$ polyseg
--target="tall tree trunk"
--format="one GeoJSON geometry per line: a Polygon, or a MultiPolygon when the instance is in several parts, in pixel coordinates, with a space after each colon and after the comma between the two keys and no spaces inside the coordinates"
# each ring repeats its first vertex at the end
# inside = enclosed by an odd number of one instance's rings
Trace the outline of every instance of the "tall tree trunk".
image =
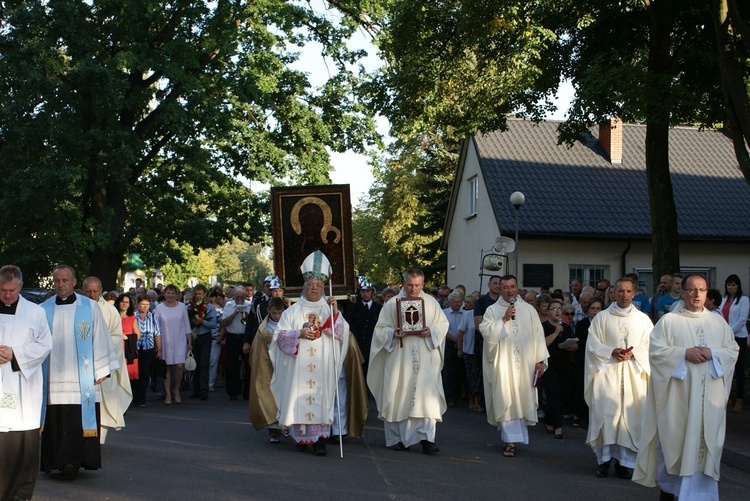
{"type": "Polygon", "coordinates": [[[660,276],[666,273],[678,272],[680,268],[679,255],[678,221],[669,168],[669,135],[670,113],[671,63],[671,51],[672,5],[671,0],[655,0],[648,3],[650,21],[649,60],[648,64],[650,84],[646,107],[646,168],[652,231],[652,261],[655,291],[658,284],[660,276]]]}
{"type": "Polygon", "coordinates": [[[90,275],[100,278],[103,290],[108,291],[119,289],[118,273],[122,265],[123,259],[122,253],[112,251],[108,249],[100,248],[96,248],[89,253],[90,265],[90,275]]]}
{"type": "Polygon", "coordinates": [[[750,154],[746,146],[750,143],[750,96],[748,96],[748,88],[744,80],[741,58],[736,47],[737,41],[735,23],[744,27],[744,23],[735,7],[732,18],[727,0],[713,0],[713,17],[718,46],[722,85],[727,114],[727,121],[730,128],[735,154],[741,171],[747,182],[750,183],[750,154]]]}

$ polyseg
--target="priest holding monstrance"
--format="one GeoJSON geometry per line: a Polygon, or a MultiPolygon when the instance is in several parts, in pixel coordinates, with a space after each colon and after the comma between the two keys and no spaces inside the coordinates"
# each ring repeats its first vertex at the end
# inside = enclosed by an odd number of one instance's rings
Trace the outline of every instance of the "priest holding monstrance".
{"type": "Polygon", "coordinates": [[[384,305],[375,328],[371,347],[367,383],[376,400],[379,418],[384,421],[386,445],[399,452],[419,443],[424,454],[434,454],[440,451],[435,443],[436,427],[447,407],[440,373],[443,363],[443,347],[449,326],[449,322],[437,301],[432,296],[423,293],[424,275],[420,269],[411,269],[405,273],[403,287],[398,296],[384,305]]]}
{"type": "Polygon", "coordinates": [[[346,352],[349,334],[348,325],[340,314],[334,297],[324,297],[324,286],[331,273],[330,263],[322,252],[316,251],[306,258],[301,267],[304,280],[303,292],[299,300],[283,313],[278,323],[269,352],[270,357],[274,364],[274,374],[271,381],[271,389],[278,407],[278,421],[280,425],[287,426],[299,449],[304,450],[311,444],[315,455],[326,456],[326,440],[330,435],[334,412],[338,411],[335,406],[336,389],[346,352]]]}

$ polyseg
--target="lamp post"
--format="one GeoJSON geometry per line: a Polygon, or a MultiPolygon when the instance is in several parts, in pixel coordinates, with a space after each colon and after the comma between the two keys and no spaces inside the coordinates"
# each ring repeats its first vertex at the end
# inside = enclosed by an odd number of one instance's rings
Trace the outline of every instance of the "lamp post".
{"type": "Polygon", "coordinates": [[[514,275],[518,281],[518,260],[519,230],[519,218],[520,210],[523,205],[525,201],[525,197],[523,193],[519,191],[513,192],[510,197],[510,202],[516,210],[515,225],[515,271],[514,275]]]}

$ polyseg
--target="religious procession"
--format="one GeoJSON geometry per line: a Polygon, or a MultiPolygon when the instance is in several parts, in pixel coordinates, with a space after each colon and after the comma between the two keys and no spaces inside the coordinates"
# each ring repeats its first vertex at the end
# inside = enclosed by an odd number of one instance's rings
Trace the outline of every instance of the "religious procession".
{"type": "Polygon", "coordinates": [[[256,431],[266,430],[269,445],[292,441],[297,451],[344,456],[343,441],[361,438],[371,401],[383,426],[383,445],[400,454],[418,448],[425,455],[438,455],[437,428],[448,408],[463,406],[486,416],[487,423],[499,432],[503,445],[498,455],[511,460],[531,447],[528,428],[540,423],[548,434],[561,441],[567,427],[587,429],[586,443],[592,450],[592,473],[600,479],[611,475],[660,489],[660,499],[717,499],[726,413],[743,413],[749,301],[736,274],[726,279],[724,292],[710,288],[700,274],[662,275],[660,290],[650,298],[640,290],[638,276],[630,273],[611,284],[606,278],[587,286],[576,277],[568,290],[521,290],[514,275],[489,276],[486,293],[467,293],[465,286],[427,288],[422,270],[407,270],[399,287],[387,287],[378,293],[366,277],[358,276],[355,294],[338,299],[333,291],[333,265],[320,249],[305,256],[298,270],[302,283],[300,297],[288,298],[279,275],[268,275],[257,293],[251,283],[224,288],[199,285],[183,290],[172,284],[146,289],[141,279],[128,293],[103,293],[100,279],[87,276],[79,287],[74,268],[61,264],[53,270],[54,291],[40,306],[22,297],[23,272],[12,264],[0,268],[2,400],[0,436],[5,454],[0,472],[2,499],[31,499],[39,472],[74,480],[80,471],[102,468],[102,449],[109,432],[123,429],[127,410],[152,405],[180,406],[184,394],[199,401],[216,398],[222,386],[229,400],[247,399],[249,421],[256,431]]]}

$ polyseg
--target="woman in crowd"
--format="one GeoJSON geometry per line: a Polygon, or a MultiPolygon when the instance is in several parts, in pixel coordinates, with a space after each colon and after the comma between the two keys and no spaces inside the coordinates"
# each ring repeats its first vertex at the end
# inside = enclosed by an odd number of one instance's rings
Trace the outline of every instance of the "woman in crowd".
{"type": "Polygon", "coordinates": [[[574,373],[574,385],[572,394],[573,400],[573,408],[574,414],[572,427],[581,427],[581,420],[588,420],[588,409],[584,397],[585,350],[589,329],[595,316],[604,309],[604,304],[602,299],[595,297],[589,301],[588,316],[577,323],[575,329],[575,337],[578,338],[578,345],[581,349],[577,350],[573,355],[574,373]]]}
{"type": "Polygon", "coordinates": [[[139,376],[139,367],[137,361],[138,357],[137,346],[140,335],[140,331],[134,315],[134,305],[130,295],[123,293],[118,296],[114,305],[121,317],[122,329],[124,340],[124,350],[127,363],[127,370],[131,385],[131,389],[137,387],[139,376]]]}
{"type": "Polygon", "coordinates": [[[381,293],[381,295],[383,299],[383,304],[387,303],[389,299],[390,299],[399,293],[399,290],[395,287],[386,287],[381,293]]]}
{"type": "Polygon", "coordinates": [[[610,307],[608,306],[616,301],[615,294],[615,286],[610,286],[607,290],[605,302],[604,307],[605,308],[610,307]]]}
{"type": "Polygon", "coordinates": [[[138,381],[133,388],[133,399],[136,406],[141,407],[145,407],[147,389],[149,385],[149,378],[151,371],[151,367],[155,359],[161,359],[161,336],[158,323],[150,309],[150,301],[147,295],[142,295],[137,297],[137,312],[135,316],[140,334],[138,341],[138,370],[139,376],[138,381]]]}
{"type": "Polygon", "coordinates": [[[475,349],[476,338],[474,316],[474,308],[476,300],[476,296],[472,295],[468,295],[465,299],[463,310],[463,317],[459,329],[457,346],[458,348],[458,356],[463,359],[469,396],[469,409],[481,412],[486,412],[481,403],[483,392],[483,375],[481,361],[475,349]]]}
{"type": "Polygon", "coordinates": [[[188,317],[187,306],[179,301],[180,291],[175,285],[171,284],[164,288],[164,302],[158,305],[154,312],[157,319],[162,337],[163,354],[167,364],[167,373],[165,379],[165,405],[171,405],[173,397],[175,403],[181,403],[180,386],[183,375],[183,367],[188,351],[192,349],[191,329],[188,317]]]}
{"type": "Polygon", "coordinates": [[[562,314],[562,322],[568,325],[573,326],[573,322],[576,311],[576,307],[571,304],[564,304],[562,314]]]}
{"type": "Polygon", "coordinates": [[[540,322],[544,324],[549,318],[549,314],[548,309],[549,305],[552,300],[551,296],[547,294],[540,294],[537,298],[537,306],[540,322]]]}
{"type": "Polygon", "coordinates": [[[545,425],[546,431],[559,439],[563,438],[563,431],[562,426],[564,401],[570,391],[572,372],[571,354],[577,350],[578,345],[574,344],[566,348],[560,348],[560,344],[574,336],[571,327],[561,321],[563,306],[561,301],[553,299],[549,304],[548,310],[549,314],[548,319],[543,325],[547,345],[549,353],[548,367],[541,378],[541,384],[546,396],[545,425]]]}
{"type": "Polygon", "coordinates": [[[739,346],[739,355],[734,370],[736,400],[732,411],[738,413],[742,412],[745,392],[745,361],[748,345],[748,332],[746,323],[750,312],[750,300],[742,291],[740,278],[736,274],[732,274],[725,280],[725,295],[720,307],[721,313],[734,332],[735,340],[739,346]]]}

